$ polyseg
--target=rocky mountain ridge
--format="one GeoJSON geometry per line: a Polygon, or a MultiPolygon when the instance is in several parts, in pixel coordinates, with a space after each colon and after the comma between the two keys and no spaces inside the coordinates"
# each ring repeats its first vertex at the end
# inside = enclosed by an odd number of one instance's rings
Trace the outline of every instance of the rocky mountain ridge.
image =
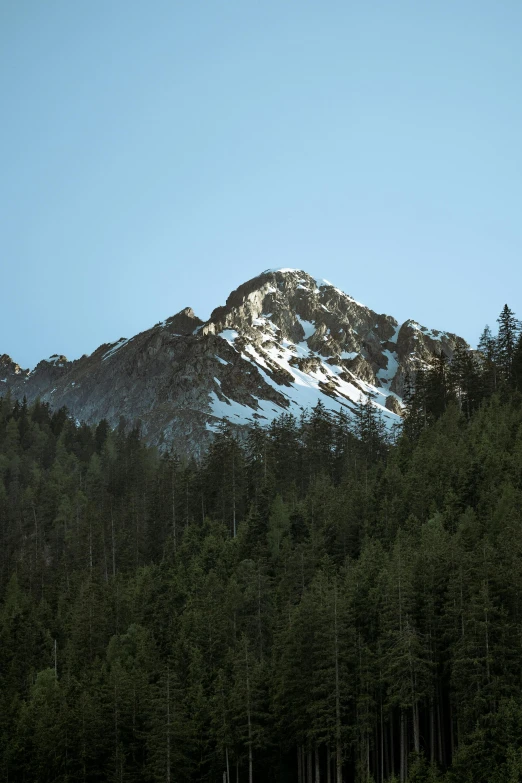
{"type": "Polygon", "coordinates": [[[256,421],[265,426],[284,412],[299,416],[303,410],[314,406],[320,398],[329,410],[351,413],[360,400],[370,399],[390,425],[400,417],[405,378],[419,362],[427,362],[440,351],[450,357],[457,344],[468,347],[462,337],[426,328],[410,320],[400,325],[392,316],[376,313],[326,281],[317,279],[298,269],[268,270],[235,289],[224,305],[216,308],[205,323],[188,308],[136,336],[99,346],[92,354],[71,362],[58,354],[40,362],[32,371],[24,370],[6,355],[0,356],[0,394],[10,391],[12,397],[45,400],[54,408],[66,406],[75,418],[93,425],[103,418],[116,427],[122,416],[129,426],[139,423],[146,440],[164,449],[173,446],[180,453],[198,453],[204,449],[223,418],[241,428],[256,421]]]}

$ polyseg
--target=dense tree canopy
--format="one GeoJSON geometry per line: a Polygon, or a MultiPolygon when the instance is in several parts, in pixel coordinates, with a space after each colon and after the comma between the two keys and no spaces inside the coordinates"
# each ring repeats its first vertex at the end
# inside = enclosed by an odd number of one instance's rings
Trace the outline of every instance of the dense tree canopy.
{"type": "Polygon", "coordinates": [[[74,424],[65,412],[0,398],[0,781],[61,781],[295,781],[301,783],[391,781],[465,783],[511,783],[522,779],[522,370],[522,347],[517,323],[508,307],[503,312],[498,339],[485,330],[479,353],[458,352],[419,369],[407,396],[407,411],[401,432],[386,433],[372,405],[361,406],[351,423],[319,406],[299,421],[285,414],[267,430],[255,426],[242,441],[225,425],[202,462],[183,460],[147,447],[136,430],[74,424]]]}

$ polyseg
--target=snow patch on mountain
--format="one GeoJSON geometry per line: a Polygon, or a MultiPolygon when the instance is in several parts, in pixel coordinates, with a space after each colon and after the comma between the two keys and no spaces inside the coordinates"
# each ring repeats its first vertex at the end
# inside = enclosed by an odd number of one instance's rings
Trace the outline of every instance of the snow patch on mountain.
{"type": "Polygon", "coordinates": [[[104,361],[111,357],[122,348],[130,342],[134,338],[120,338],[107,352],[102,355],[102,361],[104,361]]]}
{"type": "Polygon", "coordinates": [[[301,325],[303,329],[304,333],[304,341],[308,340],[316,331],[315,324],[309,321],[304,320],[297,314],[297,320],[301,325]]]}

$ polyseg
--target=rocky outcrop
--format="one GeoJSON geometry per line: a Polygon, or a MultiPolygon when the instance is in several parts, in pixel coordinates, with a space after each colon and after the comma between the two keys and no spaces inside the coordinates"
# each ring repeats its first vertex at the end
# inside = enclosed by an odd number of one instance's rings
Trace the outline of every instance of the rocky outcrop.
{"type": "Polygon", "coordinates": [[[207,323],[198,318],[189,307],[139,335],[101,346],[92,354],[71,362],[58,354],[40,362],[31,372],[21,369],[9,356],[0,356],[0,391],[9,389],[14,397],[40,398],[55,408],[66,406],[76,419],[93,424],[104,418],[115,427],[123,417],[129,426],[139,424],[146,439],[157,446],[195,455],[203,449],[224,417],[239,428],[257,421],[265,426],[284,411],[297,415],[321,399],[330,410],[352,412],[359,401],[370,398],[390,425],[400,417],[402,392],[406,375],[441,351],[451,357],[456,345],[466,343],[455,335],[427,329],[410,320],[401,325],[391,316],[376,313],[324,280],[318,280],[299,270],[269,270],[232,291],[224,306],[215,309],[207,323]]]}
{"type": "Polygon", "coordinates": [[[196,316],[192,308],[188,307],[182,310],[167,320],[166,323],[172,331],[185,336],[193,334],[196,328],[204,324],[204,322],[196,316]]]}
{"type": "Polygon", "coordinates": [[[407,374],[414,376],[415,370],[419,363],[428,363],[437,355],[443,354],[451,359],[457,344],[468,350],[468,344],[461,338],[453,334],[436,330],[431,330],[421,326],[414,321],[408,320],[401,326],[397,336],[395,351],[397,358],[398,366],[389,389],[402,397],[404,390],[404,384],[407,374]]]}
{"type": "Polygon", "coordinates": [[[386,399],[385,407],[392,412],[400,416],[402,411],[401,403],[399,401],[395,396],[389,395],[386,399]]]}

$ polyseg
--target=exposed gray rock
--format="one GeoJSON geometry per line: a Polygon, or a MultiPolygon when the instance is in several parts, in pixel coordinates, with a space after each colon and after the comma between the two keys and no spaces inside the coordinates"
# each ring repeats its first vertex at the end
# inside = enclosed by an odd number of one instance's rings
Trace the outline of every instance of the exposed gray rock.
{"type": "Polygon", "coordinates": [[[386,399],[385,407],[389,410],[398,415],[402,415],[402,407],[400,403],[397,398],[390,394],[386,399]]]}
{"type": "Polygon", "coordinates": [[[405,379],[408,374],[414,376],[416,367],[419,363],[429,363],[433,356],[443,354],[451,359],[457,344],[468,350],[468,344],[461,338],[452,333],[442,332],[438,330],[431,330],[421,326],[414,321],[408,320],[400,327],[395,348],[398,362],[398,367],[389,389],[400,396],[403,396],[405,379]]]}
{"type": "Polygon", "coordinates": [[[187,336],[193,333],[197,327],[201,326],[204,322],[196,316],[192,308],[188,307],[182,310],[167,320],[166,323],[172,331],[187,336]]]}

